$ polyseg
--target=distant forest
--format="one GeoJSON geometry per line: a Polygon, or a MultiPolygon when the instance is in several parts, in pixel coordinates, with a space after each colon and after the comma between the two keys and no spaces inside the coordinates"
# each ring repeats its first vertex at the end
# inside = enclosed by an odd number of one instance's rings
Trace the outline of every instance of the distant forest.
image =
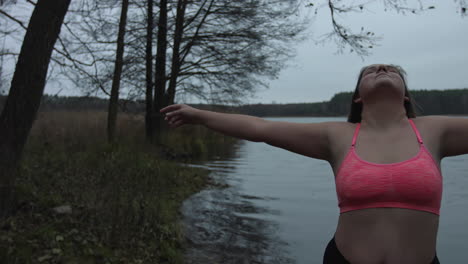
{"type": "MultiPolygon", "coordinates": [[[[351,102],[352,92],[342,92],[334,95],[329,101],[310,103],[270,104],[255,104],[235,106],[197,104],[190,104],[198,108],[224,112],[239,113],[263,117],[268,116],[347,116],[351,102]]],[[[449,90],[417,90],[411,91],[411,95],[416,103],[415,108],[417,115],[468,115],[468,89],[451,89],[449,90]]],[[[66,97],[45,95],[42,99],[40,111],[55,111],[59,110],[72,111],[107,111],[108,107],[108,100],[96,97],[66,97]]],[[[119,111],[136,114],[140,113],[144,114],[145,108],[144,101],[119,100],[119,111]]],[[[6,98],[5,96],[0,96],[0,109],[2,109],[6,98]]]]}

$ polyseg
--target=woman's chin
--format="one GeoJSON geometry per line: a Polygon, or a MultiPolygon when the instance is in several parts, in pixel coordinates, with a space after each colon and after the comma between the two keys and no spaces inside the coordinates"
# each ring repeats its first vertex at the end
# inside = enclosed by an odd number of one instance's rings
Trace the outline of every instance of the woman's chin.
{"type": "Polygon", "coordinates": [[[374,89],[379,90],[383,88],[387,88],[386,89],[390,88],[395,89],[400,89],[398,88],[404,89],[404,87],[399,87],[399,84],[396,84],[394,80],[388,77],[378,77],[375,82],[374,85],[374,89]]]}

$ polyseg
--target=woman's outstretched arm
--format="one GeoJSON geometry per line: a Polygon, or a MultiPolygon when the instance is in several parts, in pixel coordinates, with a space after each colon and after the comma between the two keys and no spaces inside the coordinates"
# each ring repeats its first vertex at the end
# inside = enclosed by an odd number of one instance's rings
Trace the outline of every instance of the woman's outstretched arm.
{"type": "Polygon", "coordinates": [[[271,121],[256,117],[245,115],[220,113],[196,109],[186,105],[180,104],[175,104],[161,109],[161,113],[166,113],[166,118],[170,127],[175,128],[185,124],[199,124],[218,132],[230,136],[256,142],[264,142],[273,146],[285,149],[299,154],[318,159],[329,160],[331,151],[329,141],[329,124],[334,122],[315,123],[309,124],[271,121]]]}
{"type": "Polygon", "coordinates": [[[439,116],[431,116],[441,127],[441,150],[442,158],[452,156],[468,154],[468,118],[459,117],[439,116]]]}

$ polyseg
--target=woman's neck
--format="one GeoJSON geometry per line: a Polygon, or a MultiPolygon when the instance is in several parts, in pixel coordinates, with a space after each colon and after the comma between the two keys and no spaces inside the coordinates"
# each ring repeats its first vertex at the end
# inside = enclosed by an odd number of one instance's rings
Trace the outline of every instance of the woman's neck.
{"type": "Polygon", "coordinates": [[[407,117],[406,110],[401,102],[380,101],[375,103],[368,103],[363,106],[362,115],[361,113],[362,120],[361,122],[365,127],[369,127],[375,130],[387,130],[392,127],[399,126],[407,122],[407,117]]]}

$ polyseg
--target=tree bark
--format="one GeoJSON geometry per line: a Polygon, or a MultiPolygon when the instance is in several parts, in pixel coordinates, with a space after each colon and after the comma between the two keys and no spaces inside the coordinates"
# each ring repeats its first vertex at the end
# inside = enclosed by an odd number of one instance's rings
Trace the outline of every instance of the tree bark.
{"type": "Polygon", "coordinates": [[[160,0],[160,7],[158,28],[156,61],[155,78],[154,113],[154,129],[155,137],[159,137],[164,124],[162,116],[159,112],[160,109],[164,107],[165,102],[166,82],[166,63],[167,41],[167,0],[160,0]]]}
{"type": "Polygon", "coordinates": [[[174,37],[173,51],[171,71],[170,80],[168,89],[167,100],[168,105],[174,103],[175,94],[177,83],[177,78],[179,74],[181,65],[180,56],[180,49],[184,28],[185,12],[187,4],[187,0],[178,0],[177,9],[176,19],[176,23],[174,37]]]}
{"type": "Polygon", "coordinates": [[[146,138],[148,141],[152,141],[153,135],[154,134],[152,117],[153,111],[153,83],[152,79],[153,71],[153,58],[152,51],[153,25],[154,21],[153,14],[153,7],[154,5],[153,0],[147,0],[147,32],[146,41],[147,39],[146,48],[146,114],[145,118],[146,138]]]}
{"type": "Polygon", "coordinates": [[[108,125],[107,129],[108,139],[109,142],[113,142],[115,139],[116,124],[118,107],[119,93],[121,76],[123,65],[124,44],[125,31],[129,1],[130,0],[122,0],[122,5],[117,43],[117,48],[115,64],[114,72],[111,91],[108,112],[108,125]]]}
{"type": "Polygon", "coordinates": [[[15,180],[23,149],[33,123],[36,117],[43,93],[49,64],[53,48],[59,34],[66,13],[71,0],[39,0],[34,8],[18,59],[9,94],[0,117],[0,219],[10,214],[13,207],[13,191],[15,180]]]}

